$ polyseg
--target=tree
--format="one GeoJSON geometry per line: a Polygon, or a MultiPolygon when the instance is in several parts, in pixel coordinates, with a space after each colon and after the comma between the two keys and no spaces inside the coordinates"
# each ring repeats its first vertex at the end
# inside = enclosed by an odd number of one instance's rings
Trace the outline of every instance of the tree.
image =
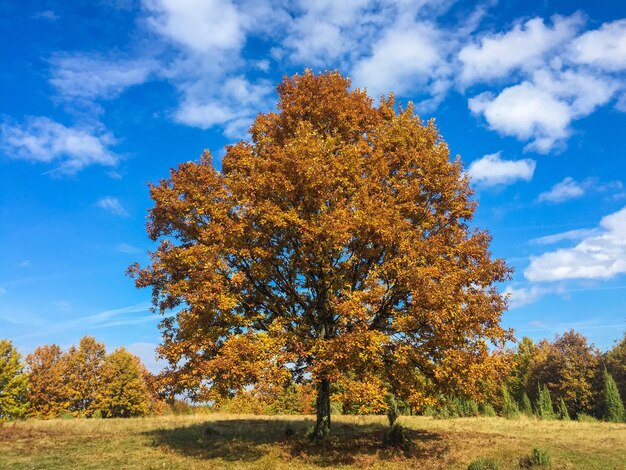
{"type": "Polygon", "coordinates": [[[524,414],[528,416],[534,415],[533,414],[533,410],[531,402],[529,397],[527,393],[525,392],[524,392],[522,397],[520,411],[524,414]]]}
{"type": "Polygon", "coordinates": [[[529,384],[543,384],[547,387],[557,403],[562,398],[573,417],[581,413],[592,414],[595,410],[595,405],[598,399],[596,390],[594,388],[599,371],[600,355],[598,351],[593,345],[589,345],[586,336],[571,330],[555,338],[554,342],[539,346],[535,362],[527,380],[529,384]]]}
{"type": "Polygon", "coordinates": [[[169,361],[170,387],[204,400],[230,396],[254,383],[281,388],[293,378],[311,377],[317,388],[315,436],[322,437],[330,431],[330,392],[333,383],[366,399],[386,396],[388,391],[409,402],[423,402],[444,392],[481,395],[481,383],[506,367],[497,350],[512,334],[498,325],[506,300],[493,285],[510,277],[504,261],[490,258],[488,233],[469,228],[475,208],[468,179],[458,158],[451,161],[448,148],[432,121],[424,125],[410,105],[399,111],[392,95],[377,107],[362,89],[349,91],[350,82],[335,71],[317,75],[309,72],[286,79],[278,88],[278,113],[259,114],[250,129],[251,141],[228,146],[219,172],[213,165],[208,150],[199,162],[185,162],[149,190],[155,206],[149,212],[148,232],[151,239],[160,242],[148,267],[130,266],[138,287],[152,287],[155,308],[165,315],[160,354],[169,361]]]}
{"type": "Polygon", "coordinates": [[[558,408],[558,413],[559,419],[569,421],[570,417],[568,412],[567,407],[562,397],[559,401],[558,408]]]}
{"type": "Polygon", "coordinates": [[[544,385],[539,387],[538,392],[538,399],[536,405],[537,415],[546,420],[550,420],[555,418],[555,414],[553,406],[552,399],[550,392],[546,385],[544,385]]]}
{"type": "Polygon", "coordinates": [[[28,390],[28,378],[23,369],[24,367],[21,358],[21,354],[13,346],[11,341],[5,340],[0,340],[0,421],[24,417],[28,410],[27,392],[28,390]]]}
{"type": "Polygon", "coordinates": [[[64,383],[63,393],[67,401],[67,408],[75,417],[89,417],[96,411],[98,396],[100,392],[101,376],[101,368],[106,355],[105,346],[97,341],[92,337],[86,336],[81,339],[78,349],[73,345],[63,357],[64,383]]]}
{"type": "Polygon", "coordinates": [[[625,408],[615,381],[606,368],[603,371],[603,378],[604,388],[603,386],[602,415],[603,419],[610,422],[622,422],[626,419],[625,408]]]}
{"type": "Polygon", "coordinates": [[[514,363],[507,381],[513,397],[519,402],[523,399],[523,395],[527,392],[529,385],[527,382],[530,370],[532,366],[534,358],[537,352],[537,347],[530,337],[523,337],[518,343],[514,358],[514,363]]]}
{"type": "Polygon", "coordinates": [[[622,339],[610,350],[605,354],[604,361],[608,371],[616,382],[621,397],[626,398],[626,332],[622,339]]]}
{"type": "Polygon", "coordinates": [[[122,417],[143,416],[149,413],[150,394],[144,378],[143,366],[138,358],[123,348],[119,348],[106,357],[100,371],[102,386],[99,393],[96,407],[101,411],[103,417],[122,417]]]}
{"type": "Polygon", "coordinates": [[[502,403],[503,401],[502,412],[503,416],[510,419],[518,416],[519,412],[519,408],[517,402],[513,399],[506,386],[502,385],[502,403]]]}
{"type": "Polygon", "coordinates": [[[65,384],[64,380],[65,374],[64,367],[63,354],[58,344],[40,346],[25,358],[28,365],[30,385],[29,390],[29,400],[32,413],[41,418],[47,419],[56,417],[69,406],[64,394],[65,384]]]}

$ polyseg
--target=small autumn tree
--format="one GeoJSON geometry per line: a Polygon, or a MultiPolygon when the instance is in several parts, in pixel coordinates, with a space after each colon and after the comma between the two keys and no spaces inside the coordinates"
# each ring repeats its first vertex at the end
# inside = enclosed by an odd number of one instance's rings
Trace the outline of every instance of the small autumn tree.
{"type": "Polygon", "coordinates": [[[391,95],[376,106],[363,90],[350,90],[350,81],[334,71],[316,75],[309,72],[286,79],[278,88],[278,113],[259,114],[250,130],[251,141],[228,146],[219,172],[207,151],[199,162],[185,162],[149,190],[154,203],[149,215],[148,232],[151,239],[160,242],[148,267],[130,266],[138,287],[152,287],[155,308],[164,314],[161,353],[169,362],[170,389],[191,391],[194,398],[211,401],[240,392],[250,386],[273,388],[310,376],[317,388],[317,438],[330,432],[330,395],[333,382],[356,399],[382,411],[387,408],[384,398],[389,392],[414,405],[445,394],[481,395],[481,384],[506,367],[497,350],[511,334],[498,325],[506,302],[493,285],[508,278],[509,270],[502,260],[490,258],[490,235],[469,226],[475,209],[469,182],[459,160],[450,158],[449,150],[432,121],[425,124],[415,115],[412,104],[401,110],[391,95]]]}
{"type": "Polygon", "coordinates": [[[67,408],[75,417],[90,417],[97,409],[97,403],[101,382],[101,368],[106,355],[105,346],[88,335],[81,339],[78,347],[72,346],[63,357],[62,367],[64,375],[63,395],[67,403],[67,408]]]}
{"type": "Polygon", "coordinates": [[[28,366],[30,383],[29,392],[29,400],[31,407],[31,412],[38,417],[46,419],[57,417],[69,405],[64,393],[65,385],[65,376],[63,356],[62,350],[57,344],[40,346],[25,358],[28,366]]]}
{"type": "Polygon", "coordinates": [[[27,397],[28,387],[28,378],[24,371],[24,366],[21,355],[13,345],[11,341],[5,340],[0,340],[0,421],[10,419],[21,418],[27,415],[28,407],[28,401],[27,397]]]}
{"type": "Polygon", "coordinates": [[[150,393],[144,378],[144,367],[139,359],[123,348],[119,348],[106,357],[100,370],[101,387],[99,391],[96,406],[101,413],[103,417],[130,417],[147,415],[150,409],[150,393]]]}
{"type": "Polygon", "coordinates": [[[597,392],[594,387],[599,371],[600,353],[594,346],[589,344],[585,336],[570,329],[562,335],[557,335],[553,343],[541,342],[535,353],[535,361],[529,371],[528,384],[544,384],[549,390],[556,403],[562,398],[573,417],[581,413],[592,414],[595,410],[598,399],[597,392]]]}

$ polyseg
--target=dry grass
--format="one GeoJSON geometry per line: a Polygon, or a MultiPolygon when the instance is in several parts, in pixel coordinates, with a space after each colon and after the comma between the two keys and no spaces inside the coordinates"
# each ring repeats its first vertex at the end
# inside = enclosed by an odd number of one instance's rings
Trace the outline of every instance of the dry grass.
{"type": "Polygon", "coordinates": [[[291,416],[271,417],[216,414],[210,415],[155,417],[134,419],[29,421],[4,424],[0,429],[0,469],[42,468],[126,468],[259,468],[294,468],[299,469],[319,467],[466,469],[469,462],[480,457],[494,457],[503,469],[519,468],[520,460],[537,446],[550,454],[552,468],[593,469],[626,469],[626,424],[564,422],[554,421],[546,422],[525,418],[510,420],[499,418],[468,418],[449,420],[436,420],[426,417],[403,417],[400,422],[408,428],[414,445],[407,451],[380,447],[386,428],[386,418],[378,416],[338,416],[334,418],[332,438],[323,445],[310,443],[303,435],[313,422],[311,417],[291,416]],[[284,434],[288,426],[296,432],[291,438],[284,434]]]}

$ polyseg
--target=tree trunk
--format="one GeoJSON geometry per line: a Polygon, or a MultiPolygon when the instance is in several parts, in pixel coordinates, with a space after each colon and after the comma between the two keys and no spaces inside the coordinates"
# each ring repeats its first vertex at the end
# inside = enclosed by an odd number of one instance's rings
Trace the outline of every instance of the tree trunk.
{"type": "Polygon", "coordinates": [[[317,420],[314,435],[314,439],[319,440],[325,438],[330,434],[331,426],[330,392],[330,383],[328,379],[324,379],[319,382],[317,389],[317,398],[316,402],[317,414],[317,420]]]}

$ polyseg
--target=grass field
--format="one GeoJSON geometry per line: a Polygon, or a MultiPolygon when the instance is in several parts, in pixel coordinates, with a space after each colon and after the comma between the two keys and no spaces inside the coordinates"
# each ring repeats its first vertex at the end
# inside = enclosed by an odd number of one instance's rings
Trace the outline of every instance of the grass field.
{"type": "Polygon", "coordinates": [[[503,469],[520,468],[520,460],[535,447],[549,452],[551,468],[600,469],[626,469],[626,424],[590,423],[552,421],[547,422],[526,418],[511,420],[500,418],[464,418],[448,420],[435,420],[429,417],[401,417],[401,423],[409,429],[414,444],[410,450],[381,448],[381,441],[386,429],[386,418],[379,416],[336,416],[333,422],[333,436],[324,444],[312,444],[304,435],[313,422],[311,417],[292,416],[272,417],[215,414],[209,415],[154,417],[130,419],[113,419],[29,421],[0,424],[0,469],[39,468],[43,469],[138,468],[253,468],[257,469],[288,468],[302,469],[320,467],[465,469],[472,460],[482,457],[494,457],[503,469]],[[296,432],[293,436],[285,436],[287,426],[296,432]]]}

